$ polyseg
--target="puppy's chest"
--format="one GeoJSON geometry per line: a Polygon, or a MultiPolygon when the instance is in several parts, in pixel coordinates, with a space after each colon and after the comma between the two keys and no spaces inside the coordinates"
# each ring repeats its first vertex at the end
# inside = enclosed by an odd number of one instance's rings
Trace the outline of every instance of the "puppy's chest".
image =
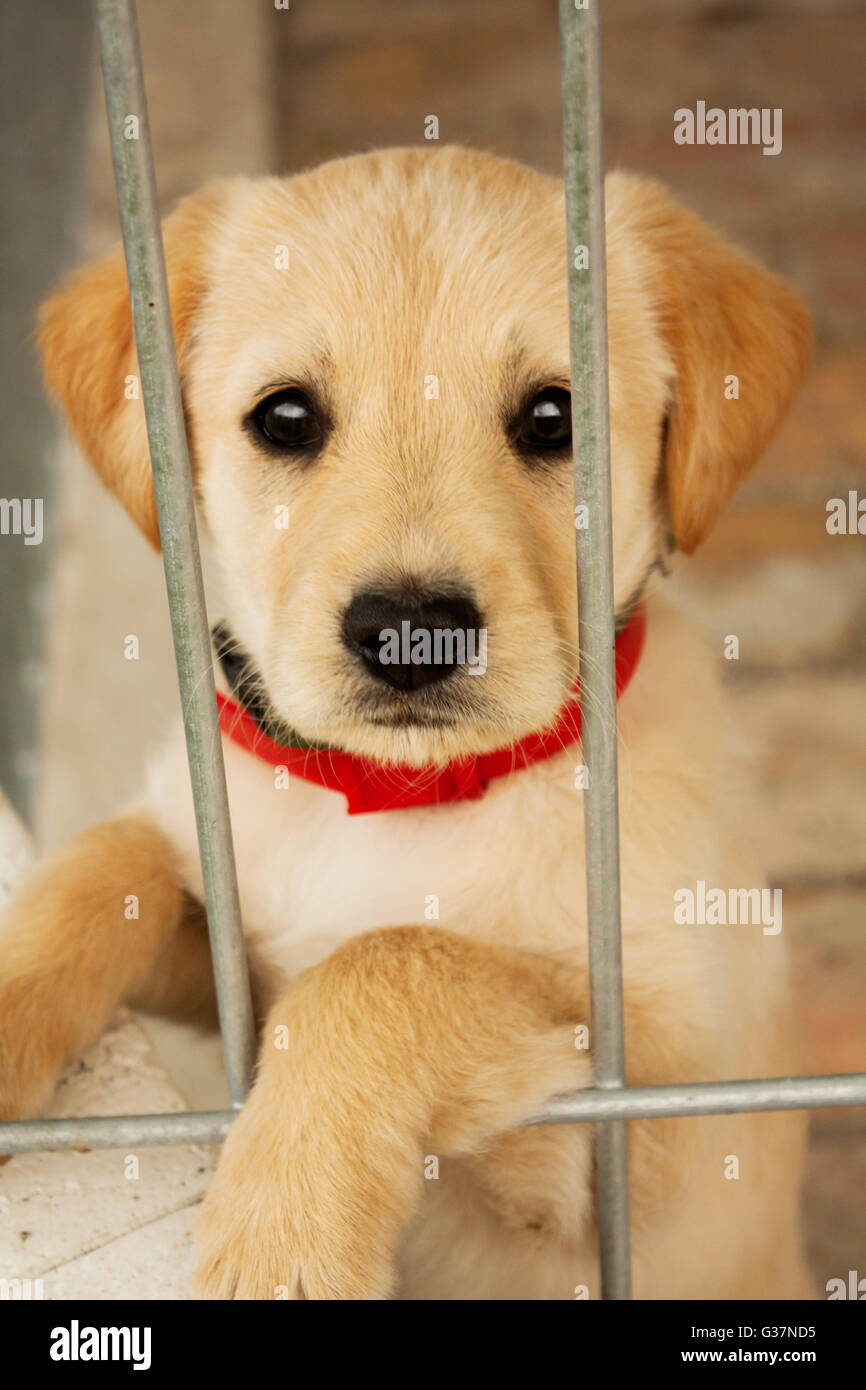
{"type": "MultiPolygon", "coordinates": [[[[230,747],[225,755],[243,919],[250,946],[263,965],[288,977],[326,957],[342,940],[379,926],[439,924],[503,944],[553,948],[574,943],[575,918],[583,906],[582,807],[579,793],[573,789],[569,759],[557,759],[539,775],[533,769],[492,785],[484,799],[450,806],[348,816],[342,796],[297,780],[277,787],[270,767],[230,747]]],[[[176,848],[187,884],[197,895],[202,891],[193,812],[180,748],[174,748],[152,770],[149,793],[156,817],[176,848]]]]}

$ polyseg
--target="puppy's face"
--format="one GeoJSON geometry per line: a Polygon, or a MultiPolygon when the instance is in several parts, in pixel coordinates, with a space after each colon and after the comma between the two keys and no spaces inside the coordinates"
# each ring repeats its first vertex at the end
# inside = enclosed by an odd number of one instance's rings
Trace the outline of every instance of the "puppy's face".
{"type": "MultiPolygon", "coordinates": [[[[184,203],[166,224],[166,245],[183,388],[199,497],[228,580],[231,630],[256,664],[275,714],[304,737],[390,761],[422,763],[498,747],[553,722],[575,678],[577,643],[564,206],[560,185],[516,164],[456,149],[392,151],[336,162],[294,179],[221,184],[184,203]]],[[[728,247],[654,185],[620,175],[607,181],[608,265],[616,604],[626,608],[674,533],[681,548],[693,550],[775,426],[801,375],[808,341],[807,318],[791,291],[728,247]]],[[[96,465],[152,538],[155,527],[140,404],[123,399],[122,383],[135,368],[122,266],[118,256],[73,281],[47,305],[42,335],[47,375],[96,465]]]]}

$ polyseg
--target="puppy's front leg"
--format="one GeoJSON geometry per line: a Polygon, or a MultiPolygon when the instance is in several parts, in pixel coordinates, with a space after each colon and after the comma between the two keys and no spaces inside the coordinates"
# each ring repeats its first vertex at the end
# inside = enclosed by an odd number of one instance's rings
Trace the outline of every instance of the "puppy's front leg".
{"type": "Polygon", "coordinates": [[[255,1089],[229,1136],[196,1230],[202,1255],[195,1292],[210,1298],[383,1299],[394,1291],[394,1257],[401,1230],[415,1207],[423,1179],[424,1156],[473,1152],[488,1138],[519,1122],[553,1094],[590,1083],[589,1061],[574,1050],[573,1026],[580,1008],[577,971],[537,955],[481,945],[445,930],[407,927],[376,930],[355,938],[288,987],[267,1018],[255,1089]]]}
{"type": "Polygon", "coordinates": [[[0,1120],[16,1120],[38,1113],[50,1097],[64,1063],[83,1052],[101,1033],[118,1004],[126,1002],[159,1012],[180,1012],[203,1019],[210,1013],[213,990],[207,935],[202,909],[185,894],[177,873],[171,844],[144,814],[129,815],[85,831],[38,866],[0,917],[0,1120]]]}

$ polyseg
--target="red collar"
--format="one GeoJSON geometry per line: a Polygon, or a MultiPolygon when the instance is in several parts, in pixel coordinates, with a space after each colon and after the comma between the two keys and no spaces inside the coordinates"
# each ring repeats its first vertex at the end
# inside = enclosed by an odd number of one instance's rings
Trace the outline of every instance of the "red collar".
{"type": "MultiPolygon", "coordinates": [[[[217,692],[221,732],[247,751],[276,767],[285,768],[290,775],[344,794],[350,815],[472,800],[483,796],[490,781],[554,756],[579,740],[582,729],[578,684],[551,728],[528,736],[500,750],[456,760],[442,767],[385,765],[340,750],[299,748],[279,744],[269,738],[239,703],[217,692]]],[[[640,602],[616,640],[616,695],[623,693],[637,667],[645,641],[646,613],[640,602]]]]}

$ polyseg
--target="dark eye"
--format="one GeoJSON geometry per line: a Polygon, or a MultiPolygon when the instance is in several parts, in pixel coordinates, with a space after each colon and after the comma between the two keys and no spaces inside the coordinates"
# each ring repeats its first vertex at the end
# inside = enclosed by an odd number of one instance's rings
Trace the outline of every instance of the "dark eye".
{"type": "Polygon", "coordinates": [[[314,406],[301,390],[292,388],[280,391],[262,401],[252,413],[250,420],[255,431],[270,444],[282,449],[309,449],[321,443],[323,436],[323,426],[314,406]]]}
{"type": "Polygon", "coordinates": [[[559,387],[548,387],[537,393],[530,402],[519,423],[517,433],[518,442],[530,449],[539,451],[552,450],[564,450],[571,445],[571,404],[569,391],[559,387]]]}

